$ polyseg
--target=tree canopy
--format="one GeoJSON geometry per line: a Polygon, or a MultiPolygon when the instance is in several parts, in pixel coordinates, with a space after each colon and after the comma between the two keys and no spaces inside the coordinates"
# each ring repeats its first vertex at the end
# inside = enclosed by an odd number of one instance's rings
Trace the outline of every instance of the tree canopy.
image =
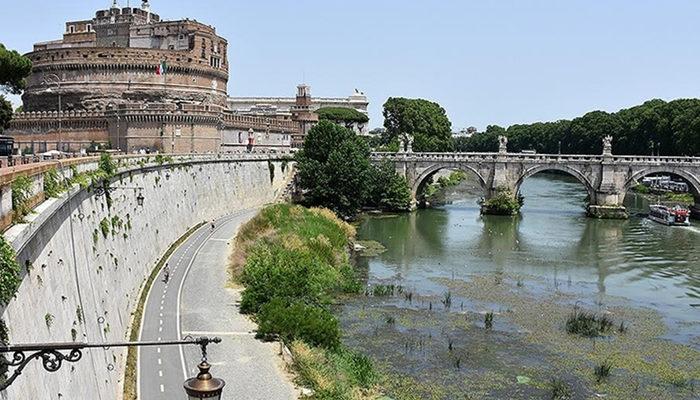
{"type": "Polygon", "coordinates": [[[26,85],[25,78],[31,73],[32,64],[30,60],[26,57],[13,50],[6,49],[4,45],[0,42],[0,90],[14,94],[20,94],[26,85]]]}
{"type": "Polygon", "coordinates": [[[455,140],[456,151],[494,152],[498,149],[497,137],[502,134],[509,138],[508,151],[517,152],[525,150],[534,150],[540,153],[556,154],[560,151],[566,154],[602,154],[602,139],[608,135],[614,136],[613,153],[621,155],[638,155],[651,154],[700,156],[700,99],[680,99],[672,101],[651,100],[637,106],[611,113],[600,111],[593,111],[572,120],[513,125],[506,129],[496,126],[489,126],[485,132],[475,134],[470,138],[459,138],[455,140]]]}
{"type": "Polygon", "coordinates": [[[413,135],[414,139],[413,150],[418,151],[442,152],[454,150],[451,134],[451,124],[444,109],[437,103],[422,99],[389,98],[384,105],[383,115],[385,119],[384,126],[387,130],[383,141],[387,144],[397,140],[401,134],[413,135]]]}
{"type": "Polygon", "coordinates": [[[369,179],[370,163],[369,159],[370,151],[365,142],[358,137],[351,130],[326,120],[322,121],[308,132],[304,144],[303,149],[296,154],[299,182],[302,189],[306,190],[305,197],[312,205],[320,205],[331,209],[342,216],[348,217],[354,215],[363,203],[367,193],[367,183],[369,179]]]}
{"type": "Polygon", "coordinates": [[[334,122],[346,124],[347,123],[365,123],[369,122],[368,116],[352,108],[336,107],[325,107],[317,110],[316,113],[319,117],[320,120],[328,120],[334,122]]]}
{"type": "Polygon", "coordinates": [[[370,151],[366,141],[351,130],[326,120],[321,120],[307,135],[302,149],[296,155],[299,183],[304,193],[305,200],[309,205],[326,207],[347,218],[353,216],[364,206],[371,206],[388,210],[397,210],[406,209],[410,206],[411,196],[405,179],[397,175],[391,166],[373,166],[370,162],[370,151]]]}

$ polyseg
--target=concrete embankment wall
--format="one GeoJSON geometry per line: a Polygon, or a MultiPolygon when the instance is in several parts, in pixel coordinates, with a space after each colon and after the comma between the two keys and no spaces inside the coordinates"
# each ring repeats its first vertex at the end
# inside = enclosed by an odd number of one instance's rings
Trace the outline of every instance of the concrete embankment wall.
{"type": "MultiPolygon", "coordinates": [[[[106,198],[76,187],[59,198],[46,200],[27,219],[27,224],[13,226],[4,236],[16,248],[24,279],[16,296],[1,315],[9,327],[10,343],[63,342],[116,342],[126,340],[140,288],[157,261],[173,242],[199,222],[216,218],[238,210],[259,206],[274,201],[285,189],[291,174],[291,164],[273,156],[260,156],[256,159],[228,157],[220,158],[214,156],[178,159],[166,165],[130,165],[112,182],[112,206],[108,207],[106,198]],[[143,205],[139,206],[137,200],[139,192],[143,197],[143,205]]],[[[84,350],[82,360],[76,363],[65,363],[57,373],[47,373],[39,360],[34,360],[2,397],[6,399],[80,399],[103,400],[120,399],[123,382],[126,350],[118,348],[84,350]]]]}

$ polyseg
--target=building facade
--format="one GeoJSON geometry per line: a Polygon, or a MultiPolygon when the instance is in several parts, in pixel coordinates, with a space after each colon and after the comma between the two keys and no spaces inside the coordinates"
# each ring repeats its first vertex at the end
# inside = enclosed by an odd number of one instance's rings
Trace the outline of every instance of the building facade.
{"type": "MultiPolygon", "coordinates": [[[[236,114],[261,116],[288,119],[294,119],[302,116],[306,120],[300,121],[301,131],[296,135],[301,136],[305,135],[318,119],[308,115],[322,108],[346,108],[353,109],[363,114],[368,115],[369,100],[365,94],[357,90],[351,95],[347,97],[311,97],[311,87],[304,84],[297,86],[297,97],[229,97],[227,101],[228,108],[236,114]]],[[[354,124],[352,127],[355,132],[363,135],[369,132],[369,123],[364,124],[354,124]]]]}
{"type": "Polygon", "coordinates": [[[227,152],[250,151],[252,147],[289,151],[293,145],[299,148],[306,133],[318,120],[313,111],[326,106],[352,107],[367,114],[367,98],[359,92],[347,98],[311,98],[309,88],[301,84],[297,98],[228,98],[227,93],[229,61],[227,40],[216,34],[215,28],[193,20],[165,21],[152,11],[148,0],[143,1],[140,8],[120,8],[115,0],[109,9],[97,11],[92,19],[66,22],[63,39],[35,44],[32,52],[27,54],[33,65],[22,100],[24,112],[14,115],[6,134],[14,137],[17,151],[38,153],[56,149],[66,152],[78,152],[98,146],[129,152],[143,151],[172,152],[227,152]]]}

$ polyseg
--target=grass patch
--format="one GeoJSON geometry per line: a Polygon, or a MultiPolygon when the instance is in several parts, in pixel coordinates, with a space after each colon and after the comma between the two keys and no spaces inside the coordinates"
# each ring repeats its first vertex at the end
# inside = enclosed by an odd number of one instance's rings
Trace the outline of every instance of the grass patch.
{"type": "Polygon", "coordinates": [[[595,366],[594,371],[596,378],[596,382],[599,383],[603,380],[609,377],[612,369],[612,363],[608,360],[606,360],[595,366]]]}
{"type": "Polygon", "coordinates": [[[379,378],[370,359],[363,355],[344,348],[337,351],[330,351],[325,349],[312,347],[301,341],[295,341],[290,344],[290,349],[294,357],[295,368],[298,374],[299,385],[313,389],[313,395],[307,398],[328,400],[333,399],[359,399],[378,398],[379,394],[376,387],[379,378]]]}
{"type": "Polygon", "coordinates": [[[613,321],[606,316],[598,316],[595,314],[582,311],[576,308],[568,318],[566,324],[566,331],[571,334],[574,334],[585,337],[598,337],[610,331],[613,325],[613,321]]]}
{"type": "MultiPolygon", "coordinates": [[[[165,263],[172,254],[189,236],[207,222],[202,222],[189,230],[174,243],[170,247],[157,263],[145,283],[136,308],[133,315],[133,323],[130,332],[129,341],[138,341],[145,303],[147,297],[152,285],[159,273],[165,263]]],[[[136,375],[137,370],[136,366],[137,360],[137,349],[129,346],[127,355],[125,371],[124,392],[124,400],[137,400],[136,375]]],[[[81,323],[82,310],[77,310],[76,312],[81,323]]]]}
{"type": "Polygon", "coordinates": [[[551,396],[551,400],[570,400],[573,396],[573,391],[569,385],[564,381],[560,379],[553,378],[550,383],[551,396]]]}

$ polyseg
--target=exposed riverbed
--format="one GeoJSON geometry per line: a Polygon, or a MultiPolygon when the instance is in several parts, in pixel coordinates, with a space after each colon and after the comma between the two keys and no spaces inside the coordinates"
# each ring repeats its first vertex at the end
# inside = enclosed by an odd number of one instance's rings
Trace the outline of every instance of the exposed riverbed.
{"type": "MultiPolygon", "coordinates": [[[[536,175],[522,185],[526,203],[519,218],[480,216],[476,201],[481,195],[470,190],[454,190],[459,200],[451,205],[393,217],[369,217],[358,227],[359,240],[378,240],[388,250],[375,257],[362,259],[368,275],[368,295],[349,301],[339,311],[347,344],[372,356],[389,375],[388,393],[395,398],[482,399],[508,399],[551,398],[552,378],[568,387],[575,399],[599,398],[618,399],[695,399],[700,391],[700,224],[685,228],[669,228],[636,216],[627,221],[602,221],[585,218],[585,192],[577,181],[557,175],[536,175]],[[616,328],[596,340],[567,334],[564,325],[575,307],[610,317],[616,328]],[[612,363],[611,375],[597,383],[593,368],[604,362],[612,363]],[[493,311],[493,328],[486,329],[485,317],[493,311]],[[383,285],[396,285],[387,291],[383,285]]],[[[645,200],[631,195],[628,206],[632,212],[645,211],[645,200]]]]}

